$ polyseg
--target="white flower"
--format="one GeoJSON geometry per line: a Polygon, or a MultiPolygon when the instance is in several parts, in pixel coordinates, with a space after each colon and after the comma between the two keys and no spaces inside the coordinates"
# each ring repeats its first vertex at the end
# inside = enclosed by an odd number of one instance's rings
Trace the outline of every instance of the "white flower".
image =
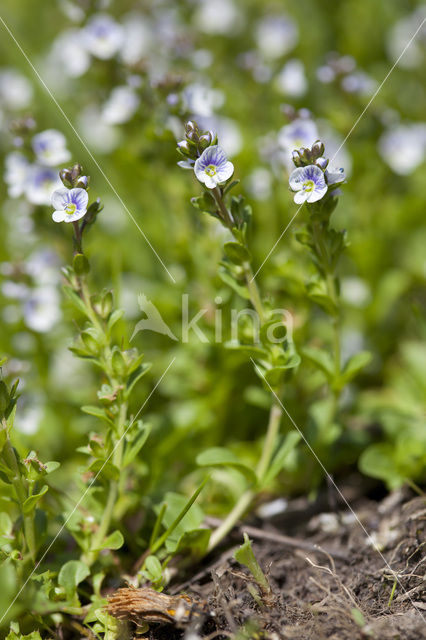
{"type": "Polygon", "coordinates": [[[301,148],[310,148],[319,137],[317,126],[314,121],[308,118],[297,118],[289,124],[282,127],[278,134],[278,143],[283,152],[283,161],[289,171],[293,168],[292,154],[294,150],[301,148]]]}
{"type": "Polygon", "coordinates": [[[330,167],[325,170],[325,174],[326,180],[328,186],[332,186],[340,184],[344,182],[346,178],[344,169],[336,167],[330,167]]]}
{"type": "Polygon", "coordinates": [[[55,287],[42,286],[37,288],[32,291],[26,300],[23,309],[25,324],[32,330],[40,333],[44,333],[51,330],[61,317],[60,302],[60,297],[55,287]]]}
{"type": "Polygon", "coordinates": [[[213,34],[232,34],[242,26],[242,15],[240,11],[232,0],[216,0],[212,3],[211,0],[202,0],[198,4],[198,8],[195,17],[196,26],[203,32],[213,34]]]}
{"type": "Polygon", "coordinates": [[[126,15],[123,23],[124,33],[123,42],[120,51],[121,58],[126,65],[134,65],[151,52],[154,45],[155,36],[150,25],[146,20],[142,19],[140,14],[132,12],[126,15]]]}
{"type": "Polygon", "coordinates": [[[288,61],[275,79],[275,85],[278,91],[283,94],[294,97],[298,97],[303,96],[306,92],[308,85],[305,73],[305,69],[303,63],[297,59],[293,59],[288,61]]]}
{"type": "Polygon", "coordinates": [[[409,15],[405,16],[394,25],[390,30],[386,39],[386,43],[389,56],[395,63],[398,59],[398,66],[410,69],[421,65],[424,58],[424,45],[426,41],[426,25],[423,24],[426,17],[426,7],[422,5],[409,15]],[[423,25],[414,39],[413,35],[420,26],[423,25]],[[407,42],[411,44],[407,48],[407,42]],[[404,55],[400,55],[404,50],[404,55]]]}
{"type": "Polygon", "coordinates": [[[70,189],[62,188],[63,189],[58,189],[53,193],[51,203],[55,210],[51,218],[56,222],[73,222],[83,217],[87,211],[88,197],[87,190],[80,188],[74,188],[70,189]]]}
{"type": "Polygon", "coordinates": [[[118,146],[121,137],[119,129],[105,122],[102,118],[101,111],[94,105],[88,105],[86,108],[82,109],[78,117],[78,122],[79,128],[91,149],[101,153],[109,153],[118,146]]]}
{"type": "Polygon", "coordinates": [[[258,23],[256,31],[256,41],[259,49],[263,56],[269,59],[275,59],[284,55],[293,49],[296,45],[298,41],[298,29],[296,24],[291,19],[284,15],[269,15],[264,18],[258,23]]]}
{"type": "Polygon", "coordinates": [[[383,160],[387,163],[394,172],[400,175],[407,175],[413,172],[425,159],[426,147],[426,123],[417,123],[398,126],[384,133],[379,140],[378,147],[383,160]]]}
{"type": "Polygon", "coordinates": [[[92,17],[83,30],[84,42],[87,50],[94,56],[101,59],[110,59],[117,53],[124,41],[124,31],[122,26],[115,21],[112,17],[107,14],[97,14],[92,17]]]}
{"type": "Polygon", "coordinates": [[[22,153],[16,151],[8,154],[5,159],[5,170],[4,179],[8,187],[8,195],[13,198],[16,198],[22,195],[25,191],[30,167],[30,163],[22,153]]]}
{"type": "Polygon", "coordinates": [[[140,99],[134,90],[127,86],[121,86],[113,89],[108,99],[105,103],[102,110],[102,119],[109,124],[121,124],[127,122],[135,113],[140,103],[140,99]]]}
{"type": "Polygon", "coordinates": [[[249,174],[246,180],[248,190],[252,196],[258,200],[265,200],[270,197],[272,188],[272,176],[269,170],[262,167],[258,167],[249,174]]]}
{"type": "Polygon", "coordinates": [[[61,33],[55,40],[53,44],[49,59],[53,69],[53,64],[62,73],[70,77],[78,77],[84,74],[89,68],[91,58],[84,46],[84,39],[83,32],[78,29],[70,29],[61,33]]]}
{"type": "Polygon", "coordinates": [[[205,184],[207,188],[212,189],[219,184],[226,182],[232,175],[234,171],[234,166],[227,158],[222,148],[217,145],[214,145],[207,148],[200,157],[195,161],[194,170],[196,176],[199,181],[205,184]]]}
{"type": "Polygon", "coordinates": [[[193,116],[208,117],[212,116],[215,110],[223,105],[224,101],[224,94],[219,90],[212,89],[209,87],[199,83],[195,83],[187,86],[184,90],[183,95],[187,105],[187,109],[193,116]]]}
{"type": "Polygon", "coordinates": [[[323,171],[315,165],[308,165],[308,166],[295,169],[290,176],[289,183],[291,190],[296,192],[294,196],[294,202],[297,204],[302,204],[305,202],[312,203],[318,201],[324,196],[328,189],[323,171]]]}
{"type": "Polygon", "coordinates": [[[25,194],[29,202],[36,205],[43,205],[50,204],[53,191],[63,185],[59,177],[58,172],[50,168],[33,165],[30,168],[26,184],[25,194]]]}
{"type": "Polygon", "coordinates": [[[346,92],[368,96],[373,94],[377,87],[377,82],[373,78],[363,71],[356,71],[347,75],[342,79],[341,84],[342,87],[346,92]]]}
{"type": "Polygon", "coordinates": [[[26,77],[14,69],[4,69],[0,71],[0,105],[12,110],[26,108],[30,103],[33,96],[33,87],[26,77]]]}
{"type": "Polygon", "coordinates": [[[70,159],[71,155],[66,146],[66,138],[61,132],[54,129],[49,129],[35,135],[32,140],[32,147],[37,157],[37,161],[45,166],[56,166],[66,162],[70,159]]]}
{"type": "Polygon", "coordinates": [[[210,118],[200,117],[197,118],[197,122],[201,129],[215,131],[219,139],[223,142],[221,145],[227,156],[233,156],[239,153],[243,144],[242,134],[238,125],[233,119],[214,115],[210,118]]]}

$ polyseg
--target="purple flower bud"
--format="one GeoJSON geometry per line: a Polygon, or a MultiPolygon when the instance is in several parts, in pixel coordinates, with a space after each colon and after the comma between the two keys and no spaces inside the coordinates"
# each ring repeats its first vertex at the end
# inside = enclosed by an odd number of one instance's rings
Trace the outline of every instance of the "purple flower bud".
{"type": "Polygon", "coordinates": [[[329,160],[323,157],[321,157],[316,159],[315,164],[320,167],[324,172],[327,167],[329,162],[329,160]]]}

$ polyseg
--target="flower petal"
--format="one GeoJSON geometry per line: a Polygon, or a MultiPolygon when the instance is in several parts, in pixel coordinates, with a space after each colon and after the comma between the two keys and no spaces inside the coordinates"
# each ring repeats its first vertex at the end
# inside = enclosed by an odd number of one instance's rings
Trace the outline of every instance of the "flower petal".
{"type": "Polygon", "coordinates": [[[305,171],[303,167],[301,167],[293,170],[289,178],[289,184],[290,188],[294,191],[298,191],[303,188],[303,183],[305,179],[305,171]]]}
{"type": "Polygon", "coordinates": [[[310,193],[309,194],[307,198],[307,202],[311,203],[319,200],[324,196],[328,189],[327,185],[324,185],[326,186],[316,188],[310,193]]]}
{"type": "Polygon", "coordinates": [[[69,190],[64,187],[54,191],[51,198],[51,203],[54,208],[58,210],[63,210],[70,200],[69,197],[69,190]]]}
{"type": "Polygon", "coordinates": [[[72,188],[69,192],[70,200],[76,205],[78,210],[82,210],[86,211],[88,202],[88,194],[86,190],[81,188],[72,188]]]}
{"type": "Polygon", "coordinates": [[[204,185],[209,189],[214,189],[217,185],[218,183],[217,176],[212,177],[205,174],[204,185]]]}
{"type": "Polygon", "coordinates": [[[234,166],[230,161],[226,161],[226,163],[222,166],[221,166],[217,172],[217,175],[219,182],[224,182],[230,178],[233,175],[234,171],[234,166]]]}
{"type": "Polygon", "coordinates": [[[63,210],[57,210],[52,214],[52,218],[55,222],[59,222],[57,223],[64,221],[66,217],[66,212],[63,210]]]}
{"type": "Polygon", "coordinates": [[[86,210],[79,210],[77,209],[72,215],[66,214],[64,221],[68,223],[73,222],[80,219],[81,218],[86,214],[86,210]]]}
{"type": "Polygon", "coordinates": [[[306,200],[307,202],[308,194],[304,191],[302,190],[295,193],[294,198],[294,202],[297,204],[303,204],[306,200]]]}

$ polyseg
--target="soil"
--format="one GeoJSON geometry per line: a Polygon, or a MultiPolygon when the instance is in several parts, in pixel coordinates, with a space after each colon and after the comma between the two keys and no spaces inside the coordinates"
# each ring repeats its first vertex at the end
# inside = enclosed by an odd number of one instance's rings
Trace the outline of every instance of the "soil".
{"type": "Polygon", "coordinates": [[[350,501],[356,515],[350,510],[337,506],[333,511],[320,509],[328,499],[323,496],[313,505],[302,499],[290,502],[284,512],[267,520],[256,518],[234,529],[223,547],[197,567],[193,567],[187,582],[169,586],[168,594],[185,594],[193,601],[193,615],[183,621],[170,624],[153,624],[143,637],[153,640],[223,640],[227,638],[283,640],[426,640],[426,497],[415,496],[406,489],[388,495],[380,501],[363,497],[350,501]],[[233,559],[233,553],[242,541],[244,531],[252,539],[255,556],[269,580],[272,594],[262,593],[247,570],[233,559]]]}

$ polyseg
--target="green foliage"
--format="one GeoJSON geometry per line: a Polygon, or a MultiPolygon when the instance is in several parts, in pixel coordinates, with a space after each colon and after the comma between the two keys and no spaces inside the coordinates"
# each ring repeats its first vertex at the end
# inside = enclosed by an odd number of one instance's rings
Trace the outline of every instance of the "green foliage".
{"type": "MultiPolygon", "coordinates": [[[[251,508],[259,491],[274,495],[312,495],[325,479],[294,423],[340,486],[355,468],[392,488],[407,484],[422,488],[426,479],[424,307],[424,165],[400,174],[391,167],[401,158],[408,163],[420,149],[402,148],[385,157],[382,135],[424,121],[423,105],[422,44],[418,35],[393,71],[366,111],[372,92],[345,91],[345,84],[364,72],[378,87],[395,61],[390,52],[398,20],[412,18],[420,3],[358,1],[329,5],[311,0],[297,4],[233,0],[240,15],[239,30],[215,34],[200,19],[201,4],[126,0],[107,9],[121,24],[139,12],[154,40],[136,63],[127,63],[121,54],[105,59],[92,55],[83,75],[66,76],[67,63],[81,59],[65,53],[59,36],[85,26],[98,9],[93,2],[40,3],[4,0],[3,17],[32,60],[41,61],[48,85],[91,152],[87,154],[6,33],[0,44],[4,68],[18,70],[32,85],[33,95],[26,107],[13,106],[14,86],[0,89],[0,114],[5,134],[0,143],[2,173],[7,174],[10,150],[21,152],[32,167],[37,161],[33,146],[34,134],[54,128],[66,135],[71,167],[54,166],[67,188],[89,188],[89,209],[77,225],[51,222],[51,206],[31,203],[29,183],[16,199],[5,183],[1,191],[0,470],[0,602],[1,632],[11,640],[48,638],[60,618],[65,637],[77,632],[68,625],[73,614],[101,638],[130,638],[130,629],[105,614],[103,594],[130,574],[160,590],[168,586],[170,561],[177,569],[206,555],[251,508]],[[323,137],[330,131],[324,154],[330,158],[350,133],[334,162],[344,166],[348,176],[340,195],[330,188],[330,196],[296,211],[277,139],[280,131],[301,107],[310,109],[323,137]],[[189,146],[179,146],[180,159],[193,161],[211,144],[242,146],[230,157],[235,174],[214,193],[176,166],[175,139],[184,136],[189,146]],[[258,44],[260,20],[285,11],[300,31],[297,48],[273,59],[258,44]],[[126,123],[105,124],[106,103],[113,90],[124,86],[134,88],[140,107],[126,123]],[[219,137],[183,123],[199,116],[189,97],[194,84],[213,94],[202,126],[223,129],[219,137]],[[293,57],[305,67],[306,93],[294,96],[280,85],[281,72],[293,57]],[[151,300],[170,333],[138,329],[140,294],[151,300]],[[198,324],[206,340],[190,332],[188,343],[169,338],[182,335],[182,294],[188,294],[192,313],[203,312],[198,324]],[[329,52],[353,57],[356,68],[345,74],[329,52]],[[211,512],[225,522],[220,532],[204,527],[205,514],[211,512]],[[334,81],[321,83],[319,69],[334,68],[334,81]],[[92,177],[85,180],[77,158],[92,177]],[[377,28],[376,38],[370,38],[372,19],[377,28]],[[207,468],[212,470],[209,482],[202,483],[207,468]],[[64,296],[59,304],[61,271],[64,296]],[[307,14],[314,29],[305,30],[307,14]],[[164,46],[164,23],[170,36],[164,46]]],[[[257,631],[249,625],[237,637],[250,637],[257,631]]]]}
{"type": "Polygon", "coordinates": [[[269,583],[258,562],[254,554],[250,540],[247,534],[244,534],[244,543],[234,552],[234,558],[241,564],[247,567],[264,594],[265,593],[269,593],[271,590],[269,583]]]}

